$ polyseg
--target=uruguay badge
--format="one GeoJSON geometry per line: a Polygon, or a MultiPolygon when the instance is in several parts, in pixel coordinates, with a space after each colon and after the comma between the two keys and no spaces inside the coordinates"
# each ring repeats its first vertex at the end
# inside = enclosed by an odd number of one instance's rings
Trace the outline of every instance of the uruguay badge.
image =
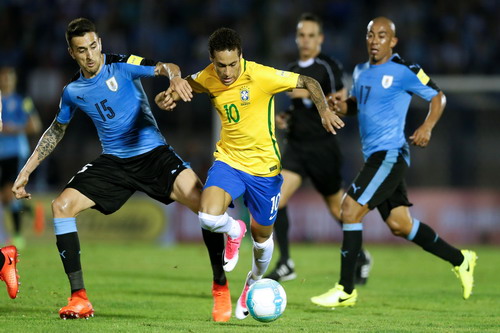
{"type": "Polygon", "coordinates": [[[118,89],[118,84],[114,76],[107,80],[106,79],[106,83],[108,87],[111,91],[116,92],[118,89]]]}
{"type": "Polygon", "coordinates": [[[393,76],[389,75],[384,75],[382,79],[382,84],[383,88],[387,89],[388,88],[392,85],[393,81],[393,76]]]}

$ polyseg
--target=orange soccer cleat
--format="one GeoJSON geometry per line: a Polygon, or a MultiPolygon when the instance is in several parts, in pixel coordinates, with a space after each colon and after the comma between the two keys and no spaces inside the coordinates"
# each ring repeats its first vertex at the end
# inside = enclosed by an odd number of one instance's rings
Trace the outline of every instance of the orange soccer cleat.
{"type": "Polygon", "coordinates": [[[214,321],[219,322],[226,322],[230,319],[232,311],[232,306],[229,287],[227,281],[225,285],[219,285],[214,282],[212,288],[212,292],[214,303],[212,311],[212,316],[214,321]]]}
{"type": "Polygon", "coordinates": [[[11,245],[1,248],[1,253],[5,256],[5,261],[3,266],[0,272],[0,279],[6,283],[8,293],[11,299],[15,299],[19,290],[19,277],[16,266],[18,261],[18,253],[16,247],[11,245]]]}
{"type": "Polygon", "coordinates": [[[74,319],[83,318],[87,319],[94,316],[94,310],[90,302],[87,297],[85,289],[81,289],[72,293],[71,298],[68,298],[68,305],[61,308],[59,311],[60,318],[65,320],[68,319],[74,319]]]}

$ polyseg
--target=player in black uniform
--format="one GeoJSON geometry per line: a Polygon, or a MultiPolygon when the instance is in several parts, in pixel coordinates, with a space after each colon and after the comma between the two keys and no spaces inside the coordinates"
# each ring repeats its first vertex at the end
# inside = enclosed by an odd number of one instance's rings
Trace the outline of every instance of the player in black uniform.
{"type": "MultiPolygon", "coordinates": [[[[323,196],[330,212],[336,220],[340,222],[340,204],[344,192],[342,188],[341,169],[342,157],[336,137],[324,131],[319,115],[306,90],[300,89],[295,89],[289,95],[292,99],[291,110],[278,114],[276,118],[276,123],[279,128],[287,130],[287,144],[282,159],[284,181],[281,190],[281,196],[275,229],[276,239],[280,249],[280,258],[275,269],[265,277],[280,281],[291,280],[295,278],[294,263],[290,258],[288,232],[289,224],[286,206],[289,199],[301,185],[303,179],[309,177],[317,191],[323,196]]],[[[296,41],[299,52],[299,60],[291,64],[287,70],[312,77],[318,81],[327,97],[342,100],[346,99],[346,90],[343,83],[342,66],[336,61],[320,52],[324,38],[321,21],[316,15],[305,13],[298,19],[296,41]]],[[[370,256],[366,251],[362,251],[358,260],[357,275],[357,284],[365,284],[371,265],[370,256]]]]}

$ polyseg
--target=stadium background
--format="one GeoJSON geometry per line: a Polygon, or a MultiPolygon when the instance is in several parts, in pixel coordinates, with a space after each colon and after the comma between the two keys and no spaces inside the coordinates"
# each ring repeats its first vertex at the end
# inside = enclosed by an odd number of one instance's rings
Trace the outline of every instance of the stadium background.
{"type": "MultiPolygon", "coordinates": [[[[386,15],[395,22],[400,40],[396,49],[406,60],[419,63],[447,94],[448,106],[433,135],[432,145],[424,150],[412,148],[412,165],[407,178],[415,215],[435,227],[440,234],[454,242],[500,244],[500,148],[499,114],[500,90],[500,31],[496,22],[500,14],[500,3],[492,0],[470,1],[399,1],[397,7],[390,1],[286,1],[282,0],[220,1],[98,1],[87,0],[65,1],[16,1],[0,0],[0,64],[15,65],[19,72],[19,90],[33,98],[46,129],[54,118],[62,89],[77,70],[77,64],[68,56],[64,32],[69,21],[82,15],[96,21],[103,43],[103,52],[137,54],[145,57],[180,64],[184,74],[192,73],[208,65],[207,38],[216,27],[227,26],[236,29],[242,35],[245,58],[280,68],[296,58],[295,25],[297,17],[306,10],[322,16],[326,38],[323,51],[341,61],[349,77],[355,63],[367,61],[364,37],[367,22],[375,16],[386,15]]],[[[164,242],[199,241],[201,237],[196,216],[177,205],[160,206],[137,195],[120,213],[107,217],[86,211],[79,219],[79,230],[95,237],[160,239],[164,242]]],[[[94,126],[85,115],[79,114],[73,120],[63,140],[54,152],[33,175],[29,187],[36,195],[34,201],[45,207],[46,229],[50,229],[50,202],[74,173],[101,152],[94,126]]],[[[198,96],[191,104],[182,104],[173,113],[162,112],[152,105],[158,123],[167,140],[203,179],[212,161],[216,123],[207,97],[198,96]]],[[[321,199],[307,184],[290,202],[292,240],[298,241],[338,241],[341,236],[339,229],[327,212],[321,199]]],[[[347,125],[339,135],[345,159],[343,171],[346,184],[354,177],[362,162],[356,121],[348,118],[347,125]]],[[[365,234],[366,241],[400,242],[388,233],[376,214],[370,213],[365,234]]],[[[426,115],[426,104],[415,99],[409,114],[407,128],[410,133],[426,115]]],[[[142,81],[146,91],[151,98],[169,84],[163,79],[142,81]]],[[[278,96],[277,109],[287,107],[286,97],[278,96]]],[[[234,215],[245,214],[240,208],[234,215]]]]}

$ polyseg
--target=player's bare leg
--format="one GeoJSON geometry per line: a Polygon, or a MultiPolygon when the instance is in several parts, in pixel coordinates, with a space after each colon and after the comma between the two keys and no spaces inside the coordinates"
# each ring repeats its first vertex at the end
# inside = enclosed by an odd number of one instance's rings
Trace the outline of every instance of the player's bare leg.
{"type": "Polygon", "coordinates": [[[57,241],[57,245],[65,271],[69,279],[71,290],[71,296],[68,300],[68,304],[59,310],[60,319],[69,319],[88,318],[94,316],[94,310],[87,296],[84,284],[80,258],[80,245],[76,225],[76,221],[75,217],[81,212],[95,205],[95,203],[75,189],[67,188],[52,202],[52,208],[54,219],[54,227],[57,241]]]}

